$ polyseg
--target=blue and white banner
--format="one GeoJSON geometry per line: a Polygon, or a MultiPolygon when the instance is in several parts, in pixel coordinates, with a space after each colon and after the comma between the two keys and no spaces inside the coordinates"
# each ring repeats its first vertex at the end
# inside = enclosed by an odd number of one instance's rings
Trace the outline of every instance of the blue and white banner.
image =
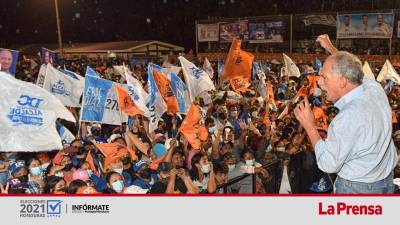
{"type": "Polygon", "coordinates": [[[11,151],[15,152],[22,151],[26,152],[47,151],[62,148],[62,143],[56,129],[55,122],[58,117],[70,121],[75,122],[74,116],[67,110],[59,99],[42,88],[30,83],[21,81],[9,76],[0,71],[0,88],[2,95],[2,99],[0,102],[0,151],[11,151]]]}
{"type": "Polygon", "coordinates": [[[218,65],[216,66],[218,66],[217,71],[218,69],[218,79],[221,75],[224,67],[224,62],[222,61],[218,61],[218,65]]]}
{"type": "Polygon", "coordinates": [[[119,111],[117,96],[115,91],[114,82],[104,79],[95,76],[87,75],[85,79],[85,86],[83,98],[81,117],[81,121],[96,122],[107,124],[116,125],[120,125],[123,121],[120,110],[119,111]]]}
{"type": "Polygon", "coordinates": [[[208,73],[211,79],[213,79],[214,75],[214,71],[211,64],[207,58],[205,58],[203,66],[203,70],[208,73]]]}
{"type": "Polygon", "coordinates": [[[146,106],[149,100],[149,94],[143,89],[142,85],[137,79],[130,75],[126,75],[128,91],[130,96],[131,96],[135,104],[140,110],[144,112],[144,116],[149,117],[151,116],[151,112],[149,110],[146,106]]]}
{"type": "Polygon", "coordinates": [[[90,67],[88,65],[87,67],[85,76],[92,76],[99,77],[96,71],[90,67]]]}
{"type": "Polygon", "coordinates": [[[46,65],[50,63],[51,64],[57,63],[56,62],[56,52],[45,48],[42,48],[41,51],[41,64],[45,64],[46,65]]]}
{"type": "Polygon", "coordinates": [[[71,143],[74,139],[75,141],[75,136],[73,135],[71,131],[70,131],[64,126],[61,123],[57,122],[56,121],[56,126],[58,133],[60,136],[63,146],[66,147],[70,146],[71,143]]]}
{"type": "Polygon", "coordinates": [[[51,64],[47,64],[45,79],[43,86],[43,88],[47,90],[57,97],[57,98],[61,100],[65,106],[74,107],[80,107],[80,99],[82,95],[84,87],[84,78],[77,74],[67,70],[59,69],[54,68],[51,64]]]}
{"type": "Polygon", "coordinates": [[[186,114],[188,110],[190,103],[189,95],[188,90],[184,82],[174,73],[170,73],[171,83],[171,88],[173,93],[176,97],[179,105],[179,112],[183,114],[186,114]]]}
{"type": "Polygon", "coordinates": [[[394,18],[394,13],[365,13],[363,14],[342,14],[337,16],[337,39],[344,38],[392,38],[394,18]]]}
{"type": "Polygon", "coordinates": [[[36,82],[36,85],[40,87],[43,87],[45,80],[47,68],[45,64],[42,64],[39,71],[36,82]]]}
{"type": "Polygon", "coordinates": [[[162,68],[157,65],[150,63],[149,62],[148,69],[148,79],[149,101],[147,107],[151,112],[154,112],[157,117],[161,117],[167,110],[167,106],[159,91],[153,76],[153,69],[157,71],[161,72],[162,68]]]}
{"type": "Polygon", "coordinates": [[[18,61],[19,52],[15,50],[7,49],[0,48],[0,71],[10,74],[13,76],[15,76],[16,70],[17,61],[18,61]]]}
{"type": "Polygon", "coordinates": [[[211,90],[215,90],[215,87],[213,83],[208,74],[204,71],[195,66],[192,62],[189,61],[185,58],[181,56],[177,57],[180,61],[182,68],[183,74],[185,78],[186,82],[189,92],[190,100],[193,101],[195,97],[202,93],[202,92],[211,90]]]}

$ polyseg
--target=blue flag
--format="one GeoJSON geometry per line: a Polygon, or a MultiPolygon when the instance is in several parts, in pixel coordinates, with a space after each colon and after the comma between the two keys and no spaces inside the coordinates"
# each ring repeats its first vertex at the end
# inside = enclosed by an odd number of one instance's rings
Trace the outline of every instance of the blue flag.
{"type": "Polygon", "coordinates": [[[224,67],[224,62],[222,61],[218,61],[218,79],[221,75],[224,67]]]}
{"type": "Polygon", "coordinates": [[[75,136],[64,126],[60,123],[61,122],[56,121],[56,128],[59,134],[62,141],[63,146],[70,146],[71,143],[74,139],[75,141],[75,136]]]}
{"type": "Polygon", "coordinates": [[[267,63],[259,63],[260,66],[262,71],[266,74],[265,75],[269,74],[271,71],[267,63]]]}
{"type": "Polygon", "coordinates": [[[317,73],[318,74],[319,74],[322,67],[322,63],[317,57],[315,61],[315,65],[317,73]]]}
{"type": "Polygon", "coordinates": [[[86,75],[87,76],[91,76],[98,77],[98,76],[97,72],[93,69],[91,67],[87,66],[86,75]]]}
{"type": "Polygon", "coordinates": [[[252,80],[258,80],[258,76],[257,74],[261,69],[260,64],[254,61],[253,60],[252,73],[252,80]]]}
{"type": "Polygon", "coordinates": [[[171,81],[171,88],[173,93],[176,97],[179,105],[179,112],[182,113],[186,113],[188,110],[189,104],[190,102],[188,94],[188,90],[184,82],[174,73],[170,73],[171,81]]]}
{"type": "Polygon", "coordinates": [[[113,82],[108,80],[103,79],[90,75],[86,76],[85,83],[84,96],[82,106],[82,112],[81,119],[82,121],[101,122],[103,121],[104,108],[105,108],[107,97],[112,90],[113,86],[113,82]]]}

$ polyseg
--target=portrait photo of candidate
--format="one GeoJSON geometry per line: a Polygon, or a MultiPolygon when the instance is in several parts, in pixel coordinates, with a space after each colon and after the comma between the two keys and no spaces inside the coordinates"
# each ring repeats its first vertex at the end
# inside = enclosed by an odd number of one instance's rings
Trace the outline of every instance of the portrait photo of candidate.
{"type": "Polygon", "coordinates": [[[45,48],[42,48],[41,53],[41,62],[42,64],[46,64],[47,65],[48,63],[53,64],[55,61],[55,52],[45,48]]]}
{"type": "Polygon", "coordinates": [[[12,75],[15,75],[16,71],[16,66],[18,58],[18,51],[8,49],[4,49],[0,48],[0,59],[1,71],[8,73],[12,75]]]}

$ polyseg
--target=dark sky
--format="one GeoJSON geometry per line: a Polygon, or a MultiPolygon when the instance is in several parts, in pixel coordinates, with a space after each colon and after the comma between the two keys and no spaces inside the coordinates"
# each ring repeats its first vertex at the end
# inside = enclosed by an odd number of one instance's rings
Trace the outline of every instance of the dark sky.
{"type": "MultiPolygon", "coordinates": [[[[322,2],[327,10],[355,7],[361,8],[355,3],[364,2],[362,6],[367,9],[370,5],[367,0],[352,0],[352,4],[345,4],[351,0],[338,0],[333,5],[327,0],[306,0],[307,4],[299,0],[283,0],[279,1],[265,0],[59,0],[63,38],[63,42],[88,42],[126,40],[160,40],[183,46],[187,49],[195,47],[195,20],[210,17],[225,17],[256,16],[280,13],[291,13],[320,11],[322,2]]],[[[12,44],[51,43],[57,43],[54,0],[0,0],[0,47],[12,44]]]]}

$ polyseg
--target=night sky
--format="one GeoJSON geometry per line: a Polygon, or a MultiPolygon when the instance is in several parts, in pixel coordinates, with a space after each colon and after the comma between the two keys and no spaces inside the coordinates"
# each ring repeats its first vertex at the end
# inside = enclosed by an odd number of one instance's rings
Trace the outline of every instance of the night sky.
{"type": "MultiPolygon", "coordinates": [[[[307,0],[306,7],[303,1],[291,0],[274,1],[270,0],[59,0],[62,28],[63,42],[68,43],[129,40],[159,40],[183,46],[187,49],[194,48],[195,44],[195,20],[209,17],[235,17],[252,16],[318,11],[321,7],[321,1],[328,5],[328,0],[307,0]]],[[[1,4],[0,9],[0,47],[6,47],[12,44],[57,43],[55,10],[54,9],[54,0],[0,0],[1,4]]],[[[337,7],[341,4],[333,5],[329,3],[329,7],[337,7]]],[[[360,1],[352,0],[352,5],[360,1]]],[[[347,2],[338,0],[337,2],[347,2]]]]}

